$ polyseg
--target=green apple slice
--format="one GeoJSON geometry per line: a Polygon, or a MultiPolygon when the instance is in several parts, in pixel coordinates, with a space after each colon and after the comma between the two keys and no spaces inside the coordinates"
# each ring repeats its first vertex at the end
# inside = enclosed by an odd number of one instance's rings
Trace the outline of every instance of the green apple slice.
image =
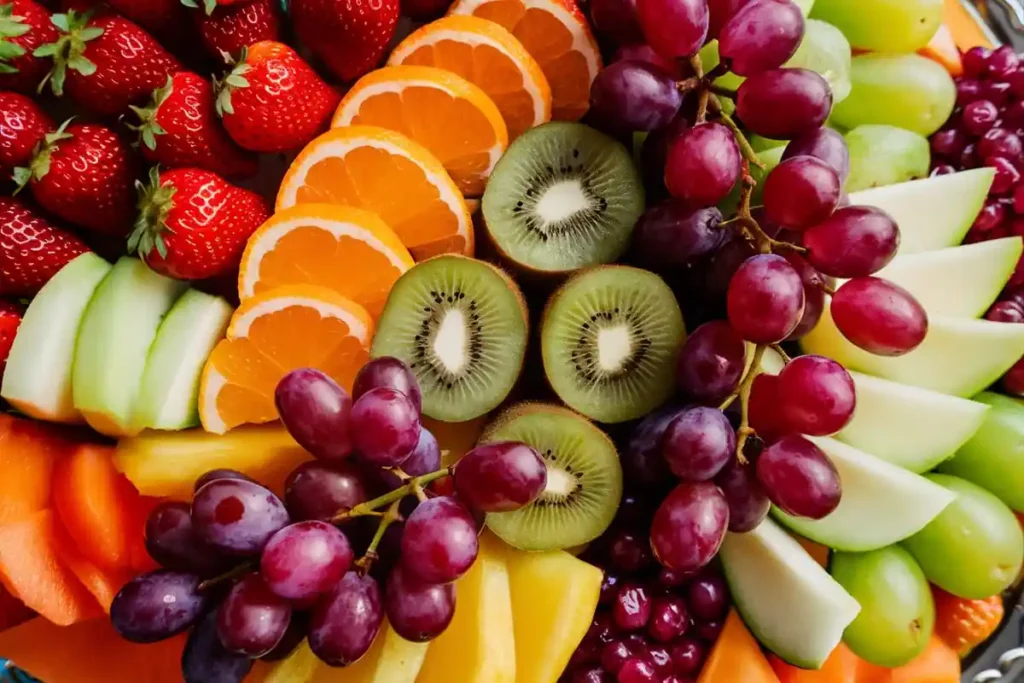
{"type": "Polygon", "coordinates": [[[1017,236],[897,257],[875,275],[895,283],[908,290],[922,304],[929,315],[969,318],[976,318],[982,315],[996,299],[1013,272],[1024,248],[1024,242],[1017,236]]]}
{"type": "Polygon", "coordinates": [[[720,555],[727,580],[738,611],[751,631],[763,645],[789,663],[803,668],[818,669],[841,640],[844,630],[858,615],[860,606],[792,537],[769,518],[752,531],[744,534],[728,533],[721,547],[720,555]]]}
{"type": "Polygon", "coordinates": [[[898,254],[902,255],[935,250],[959,245],[983,206],[995,174],[993,168],[980,168],[851,193],[849,197],[851,205],[868,205],[883,209],[895,219],[901,230],[901,242],[898,254]]]}
{"type": "Polygon", "coordinates": [[[224,337],[233,309],[228,303],[221,298],[194,290],[187,290],[176,302],[160,325],[149,353],[133,420],[135,427],[168,430],[180,430],[199,425],[198,400],[201,375],[206,361],[218,341],[224,337]]]}
{"type": "Polygon", "coordinates": [[[890,380],[956,396],[970,397],[991,385],[1024,355],[1024,326],[980,320],[930,316],[928,332],[923,342],[913,351],[897,357],[876,356],[853,345],[837,329],[826,306],[819,323],[801,342],[804,352],[828,356],[848,368],[890,380]]]}
{"type": "Polygon", "coordinates": [[[793,517],[773,507],[773,514],[780,523],[806,538],[838,550],[860,552],[878,549],[901,541],[917,533],[944,510],[955,497],[950,491],[920,476],[831,438],[808,437],[828,456],[838,470],[842,484],[842,496],[838,507],[829,515],[819,520],[793,517]]]}
{"type": "Polygon", "coordinates": [[[186,283],[170,279],[152,271],[139,259],[125,257],[120,259],[97,289],[85,312],[76,346],[72,387],[74,405],[96,431],[114,437],[130,435],[140,430],[132,421],[132,414],[138,398],[149,350],[163,318],[187,287],[186,283]]]}
{"type": "Polygon", "coordinates": [[[95,290],[111,270],[110,264],[91,252],[80,255],[62,268],[36,295],[25,313],[8,358],[0,395],[21,412],[37,419],[68,423],[80,422],[82,418],[72,400],[72,373],[75,345],[80,323],[95,290]]]}

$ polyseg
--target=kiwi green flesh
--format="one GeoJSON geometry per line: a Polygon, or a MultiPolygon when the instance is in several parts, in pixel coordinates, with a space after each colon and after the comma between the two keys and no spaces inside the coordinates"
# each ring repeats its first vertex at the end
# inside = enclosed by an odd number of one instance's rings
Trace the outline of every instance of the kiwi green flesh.
{"type": "Polygon", "coordinates": [[[553,122],[534,128],[520,136],[506,151],[492,173],[482,200],[484,222],[491,239],[502,254],[519,267],[544,272],[566,272],[587,266],[613,262],[624,252],[635,224],[644,209],[644,192],[641,178],[626,147],[582,123],[553,122]]]}
{"type": "Polygon", "coordinates": [[[603,432],[584,418],[563,408],[541,404],[533,404],[525,409],[512,408],[483,434],[482,442],[513,440],[528,444],[540,453],[548,468],[548,488],[532,503],[516,511],[487,514],[486,524],[499,537],[514,547],[530,551],[560,550],[588,543],[602,534],[612,522],[622,497],[622,472],[615,447],[603,432]]]}
{"type": "Polygon", "coordinates": [[[625,266],[609,266],[590,269],[571,278],[550,299],[541,323],[541,346],[545,375],[559,398],[573,409],[598,422],[616,423],[641,417],[666,401],[674,390],[676,358],[685,336],[684,322],[674,294],[661,278],[651,272],[625,266]]]}
{"type": "Polygon", "coordinates": [[[447,422],[459,422],[479,417],[498,406],[511,391],[521,371],[527,343],[528,326],[525,307],[520,294],[511,281],[491,265],[466,257],[445,255],[417,264],[399,278],[392,290],[379,320],[371,351],[371,357],[396,356],[408,364],[419,381],[422,393],[422,410],[428,417],[447,422]]]}

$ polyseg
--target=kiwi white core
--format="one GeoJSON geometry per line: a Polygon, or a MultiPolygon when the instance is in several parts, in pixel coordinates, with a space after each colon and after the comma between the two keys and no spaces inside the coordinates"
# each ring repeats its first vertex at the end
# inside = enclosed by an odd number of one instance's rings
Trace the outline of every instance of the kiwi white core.
{"type": "Polygon", "coordinates": [[[626,325],[620,325],[613,327],[604,327],[598,333],[597,341],[598,363],[602,370],[611,373],[616,372],[622,368],[623,364],[632,354],[632,346],[630,331],[626,325]]]}
{"type": "Polygon", "coordinates": [[[556,224],[568,219],[577,213],[590,210],[594,204],[579,182],[574,179],[557,182],[546,189],[535,206],[535,213],[547,224],[556,224]]]}
{"type": "Polygon", "coordinates": [[[438,328],[433,344],[434,353],[449,372],[456,373],[461,371],[466,362],[468,339],[466,321],[461,311],[457,309],[450,309],[445,312],[438,328]]]}
{"type": "Polygon", "coordinates": [[[578,487],[578,482],[576,477],[560,468],[554,467],[549,463],[547,469],[547,481],[544,493],[552,497],[565,498],[572,494],[578,487]]]}

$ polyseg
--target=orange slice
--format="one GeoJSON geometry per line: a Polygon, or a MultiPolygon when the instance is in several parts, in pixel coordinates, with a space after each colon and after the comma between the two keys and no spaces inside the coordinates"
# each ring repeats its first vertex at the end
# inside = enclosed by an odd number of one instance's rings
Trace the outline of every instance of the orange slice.
{"type": "Polygon", "coordinates": [[[507,128],[497,106],[481,89],[458,75],[442,69],[420,66],[393,66],[376,70],[361,78],[344,97],[333,118],[332,127],[352,125],[375,125],[401,133],[422,145],[437,157],[465,196],[481,196],[488,177],[509,143],[507,128]]]}
{"type": "Polygon", "coordinates": [[[417,261],[448,252],[472,255],[473,247],[472,221],[463,196],[442,165],[427,149],[399,133],[374,126],[349,126],[329,131],[310,142],[296,158],[284,176],[277,196],[276,209],[280,211],[304,203],[326,203],[353,206],[373,212],[392,228],[417,261]]]}
{"type": "Polygon", "coordinates": [[[332,290],[363,306],[373,318],[377,318],[395,281],[414,264],[412,257],[392,229],[376,215],[365,210],[352,207],[327,204],[301,204],[278,212],[250,236],[240,264],[238,286],[240,300],[244,300],[283,285],[303,284],[318,285],[332,290]]]}
{"type": "Polygon", "coordinates": [[[449,10],[449,15],[471,15],[499,23],[514,35],[537,62],[549,83],[552,95],[552,118],[556,120],[578,121],[589,108],[589,96],[591,84],[602,66],[599,48],[586,19],[573,0],[457,0],[449,10]]]}
{"type": "Polygon", "coordinates": [[[539,64],[516,38],[499,24],[472,16],[453,15],[442,18],[422,27],[403,40],[392,52],[388,65],[404,64],[434,66],[449,70],[479,86],[494,101],[507,124],[509,139],[513,140],[528,129],[551,120],[551,89],[539,64]]]}
{"type": "Polygon", "coordinates": [[[327,288],[310,285],[287,285],[252,297],[243,302],[233,315],[225,339],[219,342],[208,359],[201,380],[199,407],[202,424],[207,431],[221,434],[243,423],[264,423],[279,419],[274,402],[274,391],[281,378],[293,369],[308,367],[320,369],[350,390],[356,373],[368,359],[368,350],[373,334],[374,324],[366,310],[356,303],[327,288]]]}

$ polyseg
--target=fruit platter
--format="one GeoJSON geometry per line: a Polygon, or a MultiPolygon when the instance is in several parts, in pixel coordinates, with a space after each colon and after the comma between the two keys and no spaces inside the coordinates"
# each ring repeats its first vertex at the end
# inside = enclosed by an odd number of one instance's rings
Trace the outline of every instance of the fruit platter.
{"type": "Polygon", "coordinates": [[[74,0],[0,0],[0,680],[25,683],[973,683],[1018,680],[1024,513],[1024,60],[983,4],[959,0],[74,0]]]}

